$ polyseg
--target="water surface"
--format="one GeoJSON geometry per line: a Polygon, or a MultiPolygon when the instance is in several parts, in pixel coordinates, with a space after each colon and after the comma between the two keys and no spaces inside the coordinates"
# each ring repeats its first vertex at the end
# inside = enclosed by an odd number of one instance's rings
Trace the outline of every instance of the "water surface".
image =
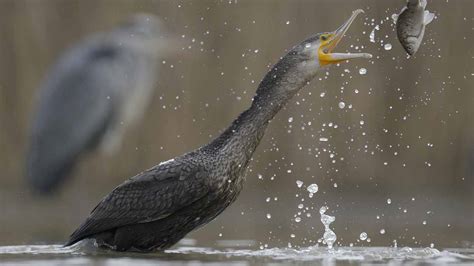
{"type": "Polygon", "coordinates": [[[453,249],[439,250],[432,248],[413,248],[405,247],[401,248],[387,247],[338,247],[332,250],[322,247],[292,248],[251,249],[231,248],[212,248],[188,246],[180,246],[164,252],[150,253],[120,253],[97,249],[88,243],[65,248],[60,245],[30,245],[4,246],[0,247],[0,261],[2,265],[120,265],[172,265],[184,264],[201,265],[224,264],[233,265],[277,264],[334,265],[363,265],[384,264],[397,265],[401,264],[416,265],[474,265],[474,249],[453,249]]]}

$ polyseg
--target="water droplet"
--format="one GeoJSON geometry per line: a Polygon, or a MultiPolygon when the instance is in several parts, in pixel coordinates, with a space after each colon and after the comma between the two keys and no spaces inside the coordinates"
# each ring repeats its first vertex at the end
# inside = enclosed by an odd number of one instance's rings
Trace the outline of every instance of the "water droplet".
{"type": "Polygon", "coordinates": [[[367,73],[367,69],[365,68],[360,68],[359,70],[359,74],[364,75],[367,73]]]}
{"type": "Polygon", "coordinates": [[[384,46],[384,49],[387,50],[391,50],[392,49],[392,45],[390,43],[386,43],[384,46]]]}
{"type": "Polygon", "coordinates": [[[299,204],[298,207],[300,209],[301,209],[305,206],[303,204],[299,204]]]}
{"type": "Polygon", "coordinates": [[[327,208],[328,207],[324,206],[320,208],[321,220],[325,228],[325,231],[323,235],[323,243],[327,244],[329,249],[333,249],[333,245],[337,238],[336,234],[330,229],[329,225],[336,220],[334,216],[325,215],[326,210],[327,212],[327,208]]]}
{"type": "Polygon", "coordinates": [[[341,109],[345,108],[345,103],[341,101],[341,103],[340,101],[338,105],[339,107],[341,109]]]}
{"type": "Polygon", "coordinates": [[[395,25],[398,19],[398,14],[395,14],[395,13],[391,15],[392,21],[395,25]]]}
{"type": "Polygon", "coordinates": [[[312,184],[307,187],[307,191],[313,194],[318,192],[318,185],[316,184],[312,184]]]}
{"type": "Polygon", "coordinates": [[[288,120],[289,123],[292,123],[293,121],[293,117],[289,117],[288,120]]]}
{"type": "Polygon", "coordinates": [[[367,233],[366,232],[362,232],[359,237],[361,241],[362,240],[363,241],[367,239],[367,233]]]}
{"type": "Polygon", "coordinates": [[[424,225],[428,224],[427,223],[425,220],[421,223],[424,225]]]}
{"type": "Polygon", "coordinates": [[[325,92],[321,92],[320,95],[321,98],[325,96],[325,92]]]}
{"type": "Polygon", "coordinates": [[[318,139],[320,140],[319,141],[323,142],[327,142],[328,140],[328,138],[322,137],[318,139]]]}
{"type": "Polygon", "coordinates": [[[290,21],[286,21],[286,25],[289,25],[290,23],[290,21]]]}
{"type": "Polygon", "coordinates": [[[297,180],[296,183],[298,188],[301,188],[303,184],[303,182],[299,180],[297,180]]]}
{"type": "Polygon", "coordinates": [[[309,43],[305,44],[306,49],[307,48],[310,48],[312,46],[311,43],[309,43]]]}
{"type": "Polygon", "coordinates": [[[295,220],[295,222],[299,223],[300,221],[301,223],[301,218],[300,217],[296,217],[295,220]]]}
{"type": "Polygon", "coordinates": [[[377,24],[371,32],[369,36],[369,38],[370,42],[375,43],[375,31],[378,30],[379,30],[379,26],[377,24]]]}
{"type": "Polygon", "coordinates": [[[365,123],[366,122],[362,120],[358,123],[360,123],[360,125],[364,125],[365,123]]]}
{"type": "Polygon", "coordinates": [[[375,30],[372,30],[369,36],[370,42],[375,43],[375,30]]]}
{"type": "Polygon", "coordinates": [[[392,202],[390,198],[387,199],[387,204],[391,204],[391,202],[392,202]]]}
{"type": "Polygon", "coordinates": [[[381,229],[380,232],[380,234],[385,234],[386,230],[385,232],[385,229],[381,229]]]}
{"type": "Polygon", "coordinates": [[[327,207],[326,206],[322,206],[320,209],[320,214],[324,214],[327,210],[327,207]]]}
{"type": "Polygon", "coordinates": [[[272,217],[270,213],[267,213],[266,216],[267,219],[271,219],[271,217],[272,217]]]}

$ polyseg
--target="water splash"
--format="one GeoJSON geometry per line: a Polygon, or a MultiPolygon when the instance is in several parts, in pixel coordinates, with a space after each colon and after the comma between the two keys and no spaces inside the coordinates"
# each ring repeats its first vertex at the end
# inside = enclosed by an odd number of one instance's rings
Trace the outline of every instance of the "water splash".
{"type": "Polygon", "coordinates": [[[376,29],[377,31],[380,29],[379,25],[376,25],[372,30],[369,36],[370,42],[375,43],[375,33],[376,29]]]}
{"type": "Polygon", "coordinates": [[[303,184],[303,182],[299,180],[297,180],[296,183],[298,188],[301,188],[303,184]]]}
{"type": "Polygon", "coordinates": [[[218,240],[218,245],[222,248],[213,248],[190,246],[181,244],[174,248],[163,252],[149,253],[118,253],[95,248],[93,245],[85,246],[80,243],[72,247],[64,248],[60,245],[6,246],[0,246],[0,260],[2,264],[17,265],[19,260],[24,266],[51,265],[132,265],[181,264],[188,264],[205,263],[218,264],[229,263],[233,265],[238,265],[247,263],[262,264],[283,263],[288,264],[304,262],[314,264],[324,264],[330,262],[330,265],[357,265],[378,264],[401,265],[407,263],[411,265],[471,265],[474,261],[474,249],[450,249],[442,251],[432,248],[361,247],[341,247],[329,250],[325,248],[315,246],[302,248],[265,248],[261,250],[254,250],[255,242],[251,240],[218,240]],[[219,241],[223,242],[222,246],[219,241]]]}
{"type": "Polygon", "coordinates": [[[394,13],[394,14],[391,15],[392,21],[395,25],[396,24],[398,19],[399,15],[394,13]]]}
{"type": "Polygon", "coordinates": [[[307,187],[307,191],[310,193],[314,194],[318,192],[318,185],[316,184],[311,184],[307,187]]]}
{"type": "Polygon", "coordinates": [[[329,227],[330,224],[335,221],[335,217],[333,216],[326,215],[325,212],[326,212],[328,207],[324,206],[320,208],[321,221],[325,227],[325,231],[323,235],[323,243],[327,245],[329,249],[333,249],[333,245],[337,238],[336,234],[329,227]]]}

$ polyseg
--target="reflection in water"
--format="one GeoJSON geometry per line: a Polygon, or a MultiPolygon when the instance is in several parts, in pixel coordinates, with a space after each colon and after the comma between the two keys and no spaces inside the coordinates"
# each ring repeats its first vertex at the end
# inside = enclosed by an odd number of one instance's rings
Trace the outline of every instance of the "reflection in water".
{"type": "MultiPolygon", "coordinates": [[[[183,246],[163,252],[151,253],[119,253],[107,250],[96,249],[90,241],[71,247],[63,247],[59,245],[40,245],[6,246],[0,247],[0,260],[5,263],[20,263],[24,265],[49,265],[53,264],[66,265],[88,264],[93,263],[97,265],[143,265],[168,264],[197,263],[212,264],[225,262],[232,265],[248,264],[249,262],[258,264],[265,263],[288,263],[303,262],[320,263],[326,265],[338,265],[376,263],[386,263],[433,264],[472,265],[474,261],[474,249],[453,249],[441,251],[431,248],[412,248],[374,247],[370,248],[364,247],[342,247],[331,249],[316,246],[296,249],[290,248],[276,248],[259,250],[227,248],[219,249],[183,246]]],[[[237,241],[244,246],[252,243],[237,241]]]]}

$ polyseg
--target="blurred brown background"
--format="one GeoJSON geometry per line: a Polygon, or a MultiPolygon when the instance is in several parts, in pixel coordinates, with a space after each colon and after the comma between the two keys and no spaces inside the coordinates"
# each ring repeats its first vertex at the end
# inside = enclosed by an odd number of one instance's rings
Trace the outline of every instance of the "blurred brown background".
{"type": "Polygon", "coordinates": [[[388,246],[396,239],[399,245],[447,247],[471,246],[474,239],[474,163],[473,18],[474,2],[469,0],[429,1],[428,8],[438,16],[427,28],[423,44],[414,58],[408,59],[397,40],[391,15],[399,12],[406,1],[351,0],[277,1],[226,0],[222,1],[0,0],[0,245],[63,242],[102,197],[127,178],[162,161],[198,147],[214,138],[249,104],[258,83],[268,69],[288,48],[314,33],[334,30],[358,7],[367,11],[353,26],[338,50],[363,51],[373,53],[373,61],[358,60],[322,71],[272,122],[261,145],[257,150],[247,176],[247,184],[238,201],[213,222],[188,236],[197,239],[197,245],[214,246],[225,240],[252,239],[257,245],[284,246],[288,244],[307,246],[317,242],[324,230],[319,217],[319,207],[326,205],[337,220],[332,224],[340,245],[388,246]],[[48,199],[38,199],[29,194],[23,176],[24,156],[30,120],[38,87],[48,69],[63,51],[89,34],[109,29],[136,11],[160,15],[169,30],[184,39],[183,53],[164,59],[152,104],[140,124],[128,132],[122,150],[110,158],[97,153],[84,157],[71,178],[57,195],[48,199]],[[319,191],[310,199],[305,187],[313,182],[319,185],[319,191]],[[367,232],[372,242],[357,242],[360,232],[367,232]],[[375,43],[369,42],[369,35],[376,25],[381,29],[375,32],[375,43]],[[296,179],[305,182],[302,188],[297,188],[296,179]],[[384,50],[385,43],[392,43],[393,49],[384,50]],[[367,68],[367,75],[359,74],[359,68],[367,68]],[[337,107],[342,100],[346,108],[337,107]],[[321,137],[329,138],[328,142],[320,141],[321,137]]]}

